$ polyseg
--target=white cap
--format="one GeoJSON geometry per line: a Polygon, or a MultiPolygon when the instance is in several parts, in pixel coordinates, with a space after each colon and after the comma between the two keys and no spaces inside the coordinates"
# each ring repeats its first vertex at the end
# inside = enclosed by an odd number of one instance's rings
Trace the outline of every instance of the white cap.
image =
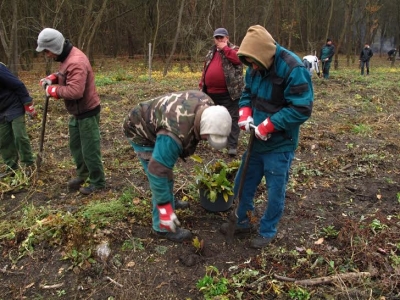
{"type": "Polygon", "coordinates": [[[50,28],[44,28],[39,34],[37,42],[38,45],[36,49],[37,52],[41,52],[45,50],[48,50],[53,53],[59,56],[62,52],[65,40],[63,35],[58,31],[54,29],[50,28]]]}
{"type": "Polygon", "coordinates": [[[227,146],[227,139],[229,135],[231,130],[232,120],[230,115],[228,111],[224,106],[217,105],[215,106],[211,106],[205,109],[201,115],[200,128],[200,134],[203,135],[208,134],[208,141],[210,146],[218,150],[223,148],[227,146]]]}

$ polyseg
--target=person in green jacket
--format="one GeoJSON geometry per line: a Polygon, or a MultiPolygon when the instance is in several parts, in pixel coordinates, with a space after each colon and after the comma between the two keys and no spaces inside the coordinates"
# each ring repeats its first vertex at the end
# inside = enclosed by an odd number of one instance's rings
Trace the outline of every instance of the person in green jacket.
{"type": "Polygon", "coordinates": [[[323,77],[326,79],[330,78],[329,77],[330,66],[332,61],[333,56],[335,52],[335,48],[330,38],[328,38],[325,45],[322,48],[320,52],[320,56],[319,58],[322,64],[322,69],[323,77]]]}
{"type": "MultiPolygon", "coordinates": [[[[311,115],[314,97],[312,84],[310,75],[299,57],[292,52],[279,45],[265,28],[259,25],[249,27],[238,51],[238,56],[247,67],[245,78],[245,86],[239,101],[239,126],[242,130],[250,131],[250,123],[256,125],[254,143],[250,152],[245,152],[242,157],[242,163],[235,178],[234,191],[234,198],[237,199],[239,183],[243,172],[243,163],[249,154],[249,162],[247,172],[244,176],[243,189],[239,196],[240,200],[236,211],[237,219],[235,234],[244,233],[251,233],[255,228],[252,218],[255,209],[254,204],[254,195],[264,176],[268,195],[268,202],[265,212],[261,218],[257,237],[251,240],[250,247],[259,249],[267,246],[276,235],[278,223],[283,215],[285,200],[285,192],[289,177],[289,171],[298,143],[300,127],[311,115]]],[[[221,227],[221,232],[226,235],[229,231],[230,223],[224,223],[221,227]]]]}
{"type": "Polygon", "coordinates": [[[182,208],[182,201],[174,200],[173,187],[173,168],[179,157],[183,159],[193,154],[200,140],[207,140],[211,147],[219,150],[226,147],[231,129],[232,119],[227,109],[223,106],[214,104],[210,97],[201,91],[190,90],[166,94],[138,104],[130,111],[123,124],[124,133],[137,155],[149,180],[152,195],[153,213],[153,229],[157,235],[175,242],[181,242],[191,238],[192,234],[189,230],[178,227],[180,223],[174,212],[174,208],[182,208]]]}

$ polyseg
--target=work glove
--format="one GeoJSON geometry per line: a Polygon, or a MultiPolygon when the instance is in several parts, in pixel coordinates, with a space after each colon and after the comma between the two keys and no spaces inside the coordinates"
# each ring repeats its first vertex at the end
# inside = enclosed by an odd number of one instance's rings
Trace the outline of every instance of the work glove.
{"type": "Polygon", "coordinates": [[[252,113],[252,109],[249,107],[243,107],[239,109],[239,117],[238,124],[241,130],[248,131],[250,131],[250,123],[253,123],[252,113]]]}
{"type": "Polygon", "coordinates": [[[59,99],[58,94],[57,96],[57,92],[58,86],[48,85],[45,87],[46,95],[46,96],[56,98],[54,99],[59,99]]]}
{"type": "Polygon", "coordinates": [[[45,89],[46,89],[46,86],[59,83],[58,82],[58,78],[56,74],[50,74],[50,75],[46,77],[41,79],[39,84],[45,89]]]}
{"type": "Polygon", "coordinates": [[[180,223],[171,205],[171,203],[168,203],[164,204],[156,205],[159,212],[160,222],[160,226],[159,224],[160,229],[165,229],[169,231],[176,232],[176,226],[180,226],[180,223]]]}
{"type": "Polygon", "coordinates": [[[255,136],[259,139],[263,140],[264,141],[268,140],[268,139],[273,131],[274,133],[274,126],[269,117],[263,121],[263,122],[259,124],[255,130],[255,136]]]}
{"type": "Polygon", "coordinates": [[[37,113],[33,105],[33,103],[29,104],[24,106],[24,107],[26,114],[28,114],[33,120],[37,115],[37,113]]]}

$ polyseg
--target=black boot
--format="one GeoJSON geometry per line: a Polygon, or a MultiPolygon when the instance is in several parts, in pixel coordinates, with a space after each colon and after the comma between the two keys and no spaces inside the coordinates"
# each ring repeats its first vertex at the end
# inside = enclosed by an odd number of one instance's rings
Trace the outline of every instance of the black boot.
{"type": "Polygon", "coordinates": [[[188,209],[190,205],[189,206],[189,202],[180,200],[179,199],[175,199],[175,209],[188,209]]]}
{"type": "Polygon", "coordinates": [[[161,232],[155,231],[158,237],[167,239],[173,242],[177,242],[180,243],[184,241],[185,240],[189,240],[192,238],[192,234],[189,230],[180,228],[178,228],[180,227],[176,228],[176,232],[161,232]]]}
{"type": "Polygon", "coordinates": [[[80,189],[82,184],[86,181],[78,177],[76,178],[74,178],[68,181],[68,185],[67,183],[68,189],[70,191],[76,191],[80,189]]]}

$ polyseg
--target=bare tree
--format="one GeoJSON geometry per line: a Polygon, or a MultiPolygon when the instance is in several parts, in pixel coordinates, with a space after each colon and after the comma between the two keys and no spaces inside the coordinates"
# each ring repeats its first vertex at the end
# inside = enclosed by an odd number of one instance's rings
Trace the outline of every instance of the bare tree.
{"type": "Polygon", "coordinates": [[[184,5],[185,4],[185,0],[181,0],[181,5],[179,11],[177,26],[176,32],[170,55],[167,60],[164,67],[163,75],[164,77],[167,75],[168,69],[169,66],[172,58],[175,52],[176,47],[181,29],[182,24],[181,23],[184,5]]]}

